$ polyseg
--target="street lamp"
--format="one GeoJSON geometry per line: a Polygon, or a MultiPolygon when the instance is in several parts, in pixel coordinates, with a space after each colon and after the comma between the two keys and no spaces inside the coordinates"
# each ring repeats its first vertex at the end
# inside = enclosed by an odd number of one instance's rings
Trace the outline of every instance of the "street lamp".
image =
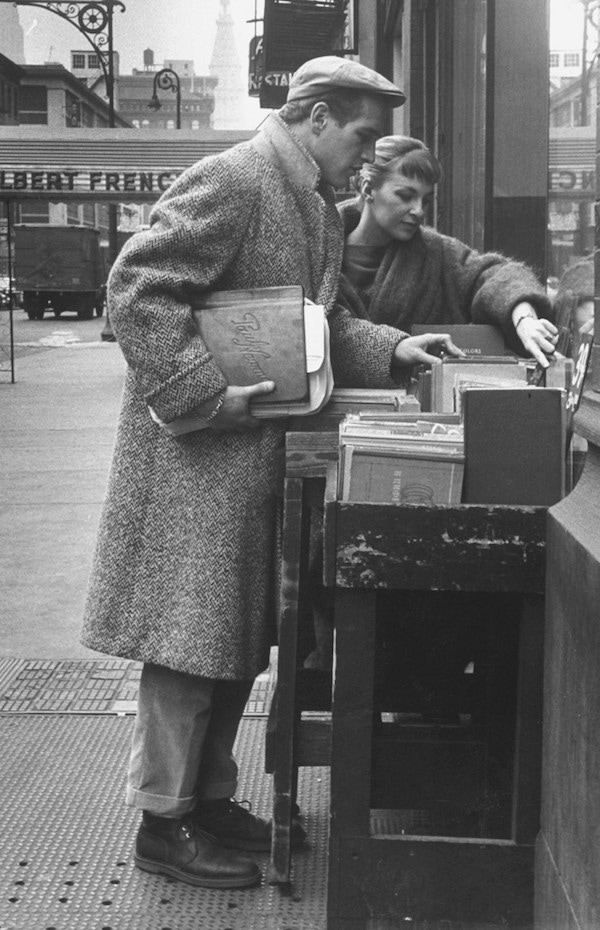
{"type": "Polygon", "coordinates": [[[181,130],[181,85],[179,76],[175,71],[169,68],[164,68],[154,74],[153,89],[153,95],[146,108],[156,111],[161,108],[161,104],[158,98],[157,89],[166,90],[170,90],[176,94],[176,128],[181,130]]]}

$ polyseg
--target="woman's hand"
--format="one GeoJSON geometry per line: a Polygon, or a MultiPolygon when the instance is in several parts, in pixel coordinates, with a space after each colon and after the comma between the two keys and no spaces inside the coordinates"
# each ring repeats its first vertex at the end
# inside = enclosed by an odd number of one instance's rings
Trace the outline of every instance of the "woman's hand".
{"type": "Polygon", "coordinates": [[[417,336],[406,337],[398,343],[394,351],[393,362],[394,366],[407,367],[418,365],[425,365],[430,366],[439,362],[441,353],[456,357],[465,357],[465,353],[454,344],[449,334],[439,333],[424,333],[417,336]],[[435,350],[433,352],[427,351],[431,349],[435,350]]]}
{"type": "Polygon", "coordinates": [[[512,320],[517,334],[526,352],[532,356],[544,368],[550,367],[548,357],[554,354],[558,337],[558,329],[547,319],[538,319],[534,309],[530,304],[521,303],[512,310],[512,320]]]}
{"type": "MultiPolygon", "coordinates": [[[[264,381],[256,384],[244,387],[230,385],[226,388],[223,401],[216,415],[210,420],[209,427],[216,431],[233,431],[248,432],[258,428],[264,423],[261,419],[253,416],[250,411],[250,403],[253,398],[270,393],[276,389],[273,381],[264,381]]],[[[210,410],[207,410],[206,416],[210,416],[210,410]]]]}

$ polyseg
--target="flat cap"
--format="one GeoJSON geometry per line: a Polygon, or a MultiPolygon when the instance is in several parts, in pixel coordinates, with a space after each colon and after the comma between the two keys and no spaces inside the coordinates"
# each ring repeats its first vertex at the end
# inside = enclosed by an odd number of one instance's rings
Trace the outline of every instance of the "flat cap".
{"type": "Polygon", "coordinates": [[[302,100],[326,92],[338,89],[348,89],[384,97],[390,107],[396,107],[405,103],[406,97],[400,88],[373,70],[354,61],[334,56],[324,56],[309,60],[302,64],[292,76],[288,89],[287,102],[302,100]]]}

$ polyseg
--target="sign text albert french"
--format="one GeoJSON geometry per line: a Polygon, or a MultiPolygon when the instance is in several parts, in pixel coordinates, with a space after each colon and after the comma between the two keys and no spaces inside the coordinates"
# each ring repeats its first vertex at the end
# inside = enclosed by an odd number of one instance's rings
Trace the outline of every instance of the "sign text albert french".
{"type": "Polygon", "coordinates": [[[87,192],[100,194],[104,192],[154,192],[158,195],[169,187],[180,172],[176,170],[164,171],[93,171],[53,170],[0,170],[0,190],[87,192]]]}

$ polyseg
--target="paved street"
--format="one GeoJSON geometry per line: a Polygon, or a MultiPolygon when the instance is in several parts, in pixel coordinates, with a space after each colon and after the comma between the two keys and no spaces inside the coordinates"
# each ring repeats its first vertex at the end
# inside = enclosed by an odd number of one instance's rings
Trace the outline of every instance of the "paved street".
{"type": "Polygon", "coordinates": [[[8,330],[6,314],[0,319],[0,346],[2,350],[2,370],[0,374],[0,475],[0,575],[2,579],[0,654],[9,657],[46,658],[91,658],[97,655],[79,644],[81,617],[100,509],[108,474],[125,365],[117,344],[101,341],[104,319],[81,321],[67,314],[57,321],[50,314],[42,321],[29,321],[21,309],[14,312],[15,383],[11,385],[7,368],[8,330]]]}

